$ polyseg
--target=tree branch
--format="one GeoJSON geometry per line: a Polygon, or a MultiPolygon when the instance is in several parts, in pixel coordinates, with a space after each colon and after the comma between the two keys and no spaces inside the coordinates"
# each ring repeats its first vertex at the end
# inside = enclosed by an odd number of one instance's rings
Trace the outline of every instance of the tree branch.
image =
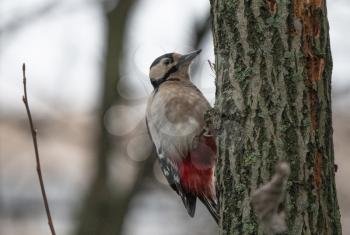
{"type": "Polygon", "coordinates": [[[56,234],[52,220],[48,202],[44,185],[43,180],[41,169],[40,162],[38,147],[36,135],[37,135],[37,131],[34,127],[32,119],[31,113],[28,102],[26,83],[25,65],[24,63],[22,67],[23,75],[23,83],[24,95],[22,99],[25,106],[29,122],[31,132],[32,136],[35,153],[36,161],[36,168],[39,180],[41,190],[47,216],[48,220],[48,222],[51,232],[52,235],[56,235],[56,234]]]}

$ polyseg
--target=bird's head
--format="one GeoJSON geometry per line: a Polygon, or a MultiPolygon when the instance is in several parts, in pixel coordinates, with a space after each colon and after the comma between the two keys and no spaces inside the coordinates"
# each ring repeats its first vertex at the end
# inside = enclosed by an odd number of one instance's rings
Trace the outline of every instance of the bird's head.
{"type": "Polygon", "coordinates": [[[152,84],[154,88],[157,88],[160,84],[164,82],[170,78],[174,78],[175,77],[179,79],[189,79],[189,68],[193,60],[202,50],[198,50],[187,54],[183,55],[176,53],[168,53],[156,58],[150,67],[150,71],[149,76],[152,84]]]}

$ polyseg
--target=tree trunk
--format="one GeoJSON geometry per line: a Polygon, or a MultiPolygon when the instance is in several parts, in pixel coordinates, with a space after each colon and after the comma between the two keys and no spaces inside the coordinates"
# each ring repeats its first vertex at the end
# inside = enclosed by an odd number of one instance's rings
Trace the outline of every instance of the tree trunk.
{"type": "Polygon", "coordinates": [[[283,1],[269,0],[211,0],[211,6],[213,21],[213,31],[217,80],[216,102],[212,113],[213,125],[218,131],[217,141],[218,149],[217,179],[221,219],[220,224],[222,235],[243,234],[263,234],[257,222],[250,203],[251,193],[260,185],[267,182],[273,173],[275,164],[280,159],[288,160],[291,167],[291,173],[287,188],[287,195],[284,205],[287,215],[288,234],[341,234],[340,215],[336,196],[334,158],[332,135],[331,85],[332,62],[329,38],[329,27],[327,17],[326,2],[321,0],[287,0],[283,1]]]}
{"type": "MultiPolygon", "coordinates": [[[[80,235],[121,235],[125,215],[132,195],[135,191],[135,187],[144,174],[145,167],[141,166],[131,191],[125,192],[117,187],[111,187],[109,170],[108,165],[113,154],[113,149],[122,143],[123,137],[114,137],[109,134],[104,125],[104,116],[107,110],[114,104],[121,99],[116,90],[120,75],[120,66],[123,61],[123,50],[127,26],[127,22],[132,12],[132,8],[138,0],[119,0],[115,8],[106,14],[107,33],[106,44],[106,50],[104,70],[104,76],[102,81],[101,102],[99,109],[99,129],[96,139],[98,143],[94,166],[96,171],[83,203],[81,210],[78,217],[78,222],[76,230],[73,234],[80,235]]],[[[121,120],[115,120],[116,122],[121,120]]]]}

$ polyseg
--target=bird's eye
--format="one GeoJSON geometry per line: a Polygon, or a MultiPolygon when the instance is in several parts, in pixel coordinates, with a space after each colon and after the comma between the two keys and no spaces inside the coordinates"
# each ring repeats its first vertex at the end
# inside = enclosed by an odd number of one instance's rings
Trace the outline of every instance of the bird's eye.
{"type": "Polygon", "coordinates": [[[169,65],[170,64],[170,60],[165,60],[164,63],[165,65],[169,65]]]}

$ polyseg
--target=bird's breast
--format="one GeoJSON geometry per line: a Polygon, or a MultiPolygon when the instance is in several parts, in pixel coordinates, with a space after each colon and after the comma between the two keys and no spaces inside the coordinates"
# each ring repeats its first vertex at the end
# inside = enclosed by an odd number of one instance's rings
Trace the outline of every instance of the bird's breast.
{"type": "Polygon", "coordinates": [[[194,137],[200,134],[204,125],[204,114],[210,107],[207,101],[199,91],[189,86],[181,86],[179,82],[169,82],[162,85],[156,93],[149,99],[147,110],[147,120],[151,136],[154,143],[157,148],[161,147],[166,156],[170,156],[177,161],[186,157],[193,147],[192,146],[194,137]]]}

